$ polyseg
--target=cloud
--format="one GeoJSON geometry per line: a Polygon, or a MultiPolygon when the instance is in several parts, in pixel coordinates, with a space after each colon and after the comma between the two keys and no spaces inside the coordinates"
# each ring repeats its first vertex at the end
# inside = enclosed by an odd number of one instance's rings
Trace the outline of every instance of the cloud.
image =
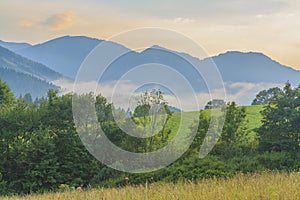
{"type": "Polygon", "coordinates": [[[33,26],[33,22],[29,21],[30,20],[26,20],[22,19],[24,20],[19,20],[17,23],[18,26],[25,27],[32,27],[33,26]]]}
{"type": "Polygon", "coordinates": [[[194,19],[179,17],[171,19],[167,19],[164,21],[173,23],[178,24],[187,24],[195,22],[195,21],[194,19]]]}
{"type": "MultiPolygon", "coordinates": [[[[213,99],[222,99],[228,102],[235,101],[239,105],[250,105],[252,101],[255,97],[257,93],[263,90],[268,89],[274,87],[281,87],[284,85],[272,83],[256,83],[236,82],[234,83],[225,83],[226,91],[226,99],[224,99],[224,91],[222,88],[213,90],[211,93],[204,92],[188,94],[177,94],[178,96],[166,94],[164,96],[169,105],[173,106],[180,109],[184,111],[194,111],[199,109],[203,109],[207,102],[213,99]]],[[[100,86],[95,82],[80,82],[76,84],[76,93],[82,94],[92,92],[95,94],[100,94],[107,98],[109,101],[113,102],[116,107],[120,107],[125,109],[129,108],[133,111],[135,107],[140,93],[136,92],[136,89],[140,87],[133,82],[126,80],[128,81],[122,81],[119,84],[119,88],[115,90],[115,86],[116,82],[111,82],[104,84],[100,86]]],[[[64,94],[69,93],[73,91],[74,83],[70,81],[64,80],[58,80],[53,82],[55,84],[59,86],[63,89],[61,93],[64,94]]]]}
{"type": "Polygon", "coordinates": [[[56,31],[57,30],[61,30],[69,28],[73,26],[75,22],[75,16],[74,12],[70,11],[70,12],[55,14],[49,17],[45,20],[43,24],[49,26],[50,30],[56,31]]]}
{"type": "Polygon", "coordinates": [[[99,85],[98,83],[94,81],[84,82],[76,82],[76,88],[74,88],[74,82],[69,80],[61,79],[59,80],[52,81],[52,83],[60,87],[61,87],[60,95],[61,94],[66,94],[76,92],[74,93],[81,94],[86,94],[91,92],[95,94],[96,95],[100,94],[105,97],[106,97],[108,101],[113,102],[116,107],[126,108],[130,107],[132,109],[134,105],[133,105],[136,99],[135,96],[139,94],[134,92],[138,87],[138,86],[130,81],[125,80],[119,81],[118,80],[119,87],[116,89],[114,88],[117,81],[113,81],[103,84],[99,85]]]}
{"type": "Polygon", "coordinates": [[[235,83],[226,83],[227,96],[227,100],[230,101],[234,101],[238,103],[240,105],[249,105],[253,102],[252,101],[259,92],[263,90],[275,87],[283,87],[283,84],[269,83],[251,83],[241,82],[237,82],[235,83]]]}
{"type": "Polygon", "coordinates": [[[259,14],[254,17],[258,18],[266,18],[266,15],[260,14],[259,14]]]}

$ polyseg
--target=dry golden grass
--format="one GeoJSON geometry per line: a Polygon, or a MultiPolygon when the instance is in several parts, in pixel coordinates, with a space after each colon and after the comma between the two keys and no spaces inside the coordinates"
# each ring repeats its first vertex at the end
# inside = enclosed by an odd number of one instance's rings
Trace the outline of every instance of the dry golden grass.
{"type": "Polygon", "coordinates": [[[41,195],[33,195],[22,197],[6,197],[1,199],[26,200],[24,199],[33,200],[82,200],[88,199],[89,200],[116,200],[120,199],[125,200],[156,199],[160,200],[171,199],[212,200],[232,200],[236,199],[251,200],[278,200],[285,199],[295,200],[300,199],[300,173],[267,173],[265,174],[243,175],[237,175],[236,177],[228,179],[209,179],[201,181],[197,183],[191,183],[187,182],[174,184],[170,183],[156,183],[149,186],[128,186],[123,188],[107,189],[101,189],[85,191],[64,192],[60,193],[53,193],[41,195]]]}

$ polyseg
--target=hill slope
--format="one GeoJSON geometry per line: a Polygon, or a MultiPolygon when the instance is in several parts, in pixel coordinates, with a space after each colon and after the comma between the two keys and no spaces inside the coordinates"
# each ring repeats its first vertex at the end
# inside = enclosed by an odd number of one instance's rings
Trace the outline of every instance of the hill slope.
{"type": "Polygon", "coordinates": [[[2,47],[0,47],[0,67],[5,68],[16,70],[16,71],[32,75],[43,80],[50,81],[59,79],[64,77],[62,75],[47,67],[46,66],[39,63],[35,62],[16,54],[9,50],[2,47]]]}
{"type": "Polygon", "coordinates": [[[41,64],[34,62],[12,52],[5,48],[0,47],[0,77],[3,81],[7,82],[16,96],[21,94],[23,95],[30,92],[33,97],[40,97],[45,96],[49,89],[58,89],[58,87],[48,82],[55,80],[64,78],[62,75],[52,70],[41,64]]]}
{"type": "MultiPolygon", "coordinates": [[[[262,111],[264,106],[262,105],[253,105],[249,106],[241,106],[240,108],[244,107],[245,109],[246,115],[245,119],[247,123],[245,129],[251,133],[251,136],[254,136],[255,132],[254,131],[255,129],[260,127],[261,125],[262,116],[260,112],[262,111]]],[[[179,128],[181,118],[181,114],[185,115],[196,116],[198,115],[198,111],[194,111],[196,112],[192,112],[174,113],[171,118],[171,119],[166,125],[166,129],[171,129],[173,134],[174,133],[178,133],[177,132],[179,128]]],[[[182,128],[186,133],[190,132],[190,127],[185,125],[186,124],[181,124],[182,128]]],[[[201,115],[205,115],[210,116],[210,111],[212,110],[203,110],[202,112],[201,110],[201,115]]],[[[192,120],[195,117],[191,117],[192,120]]]]}
{"type": "Polygon", "coordinates": [[[29,74],[22,73],[12,69],[9,69],[0,67],[0,77],[3,81],[7,83],[15,95],[16,96],[22,95],[23,97],[26,93],[30,93],[33,98],[40,97],[45,97],[49,89],[59,89],[59,87],[40,79],[33,76],[29,74]]]}

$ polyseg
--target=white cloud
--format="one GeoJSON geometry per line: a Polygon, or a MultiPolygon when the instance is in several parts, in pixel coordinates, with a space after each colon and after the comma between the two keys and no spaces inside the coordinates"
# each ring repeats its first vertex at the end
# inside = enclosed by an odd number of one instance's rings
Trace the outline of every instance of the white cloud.
{"type": "Polygon", "coordinates": [[[240,105],[250,105],[253,99],[255,98],[256,94],[263,90],[268,89],[274,87],[280,87],[284,86],[282,84],[268,83],[252,83],[238,82],[236,83],[226,84],[226,88],[228,88],[228,90],[227,97],[228,101],[235,101],[240,105]],[[231,90],[235,90],[237,92],[230,92],[231,90]]]}
{"type": "Polygon", "coordinates": [[[259,14],[255,16],[257,17],[255,18],[265,18],[266,16],[267,15],[259,14]]]}
{"type": "Polygon", "coordinates": [[[100,94],[108,99],[108,101],[113,102],[116,107],[128,108],[128,107],[132,108],[136,102],[136,96],[140,94],[134,93],[136,94],[132,93],[138,88],[138,86],[129,81],[122,81],[118,83],[120,85],[119,86],[116,90],[114,87],[117,82],[115,81],[109,83],[103,84],[100,86],[97,82],[93,81],[89,82],[76,82],[76,85],[74,85],[74,82],[69,80],[61,79],[60,80],[56,80],[52,82],[54,84],[61,87],[62,88],[60,93],[63,94],[73,93],[74,92],[80,94],[86,94],[92,92],[96,95],[100,94]]]}
{"type": "MultiPolygon", "coordinates": [[[[250,105],[256,94],[262,90],[267,89],[274,87],[280,87],[284,86],[280,84],[268,83],[253,83],[238,82],[234,83],[225,83],[226,91],[227,89],[226,99],[224,99],[224,92],[221,88],[215,90],[210,93],[205,93],[185,94],[182,96],[177,96],[166,94],[164,96],[169,105],[176,107],[184,111],[193,111],[198,110],[198,108],[202,109],[206,104],[209,101],[213,99],[223,99],[228,102],[234,101],[240,105],[250,105]],[[193,99],[197,99],[198,105],[196,103],[193,99]]],[[[135,107],[137,102],[138,97],[140,93],[135,92],[138,86],[130,81],[121,81],[117,89],[113,88],[115,87],[116,82],[112,82],[104,84],[100,86],[95,82],[81,82],[76,84],[76,93],[86,93],[93,92],[96,94],[100,94],[109,99],[109,101],[113,102],[116,107],[121,107],[125,109],[130,108],[132,111],[135,107]]],[[[70,81],[62,80],[58,80],[53,82],[55,84],[63,88],[61,93],[64,94],[74,91],[74,83],[70,81]]]]}
{"type": "Polygon", "coordinates": [[[167,19],[164,21],[173,23],[178,24],[187,24],[191,23],[196,22],[196,20],[189,18],[178,17],[176,18],[171,19],[167,19]]]}

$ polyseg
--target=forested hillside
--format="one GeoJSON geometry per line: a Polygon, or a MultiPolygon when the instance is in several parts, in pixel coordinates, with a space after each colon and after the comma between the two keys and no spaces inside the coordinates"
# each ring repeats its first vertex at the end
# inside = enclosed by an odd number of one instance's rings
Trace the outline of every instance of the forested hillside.
{"type": "Polygon", "coordinates": [[[46,96],[48,89],[59,89],[58,87],[50,83],[51,81],[64,78],[63,76],[56,72],[50,69],[43,65],[27,59],[8,50],[0,46],[0,78],[9,84],[12,90],[16,96],[23,95],[30,93],[33,98],[46,96]]]}
{"type": "Polygon", "coordinates": [[[33,76],[32,75],[19,72],[12,69],[2,68],[0,66],[0,77],[1,79],[9,84],[14,94],[18,96],[20,95],[24,96],[25,94],[30,93],[33,98],[46,96],[47,95],[47,91],[51,89],[59,89],[59,87],[33,76]]]}

